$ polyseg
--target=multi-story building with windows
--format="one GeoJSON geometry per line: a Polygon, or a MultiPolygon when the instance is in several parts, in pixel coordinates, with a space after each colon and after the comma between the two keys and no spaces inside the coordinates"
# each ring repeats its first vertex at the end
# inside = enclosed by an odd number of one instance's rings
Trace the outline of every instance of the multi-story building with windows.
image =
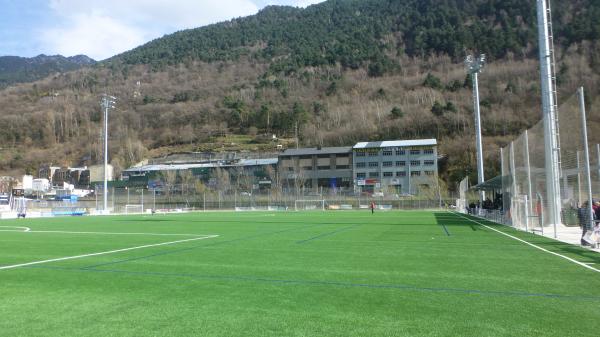
{"type": "Polygon", "coordinates": [[[278,169],[283,183],[285,187],[306,188],[317,188],[322,187],[350,189],[353,185],[352,176],[352,147],[324,147],[322,148],[313,148],[289,149],[283,152],[279,157],[278,169]]]}
{"type": "Polygon", "coordinates": [[[382,191],[400,194],[417,194],[433,187],[437,180],[438,171],[437,158],[437,141],[433,139],[425,139],[423,140],[406,140],[371,142],[364,142],[358,143],[352,148],[353,174],[355,187],[361,191],[372,192],[382,191]]]}

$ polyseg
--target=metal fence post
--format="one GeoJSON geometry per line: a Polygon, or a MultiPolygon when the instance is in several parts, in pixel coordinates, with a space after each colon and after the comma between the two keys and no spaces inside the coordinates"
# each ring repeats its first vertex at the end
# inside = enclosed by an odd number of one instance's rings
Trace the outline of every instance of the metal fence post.
{"type": "Polygon", "coordinates": [[[600,180],[600,144],[596,144],[597,163],[598,167],[598,177],[600,180]]]}
{"type": "MultiPolygon", "coordinates": [[[[528,186],[528,203],[526,204],[528,209],[528,213],[531,214],[533,213],[533,199],[534,201],[532,189],[530,158],[529,153],[529,143],[528,130],[525,130],[525,143],[524,141],[525,147],[525,158],[526,170],[528,186]]],[[[528,218],[527,223],[530,222],[528,218]]]]}
{"type": "Polygon", "coordinates": [[[512,200],[517,200],[518,190],[517,192],[516,170],[515,163],[514,146],[514,142],[511,142],[509,148],[509,162],[512,182],[511,187],[511,217],[512,219],[511,224],[513,227],[517,225],[518,219],[515,219],[515,215],[519,213],[514,211],[518,209],[512,210],[512,200]]]}
{"type": "Polygon", "coordinates": [[[528,207],[529,202],[528,200],[528,196],[526,195],[524,195],[525,201],[525,219],[526,217],[525,225],[525,229],[527,233],[528,231],[528,224],[530,216],[529,208],[528,207]]]}
{"type": "Polygon", "coordinates": [[[584,148],[585,172],[586,180],[587,184],[588,202],[588,206],[589,228],[593,228],[593,222],[592,197],[591,179],[590,170],[590,166],[589,153],[587,133],[586,114],[584,98],[584,88],[580,87],[578,92],[579,94],[579,100],[581,113],[581,117],[584,148]]]}

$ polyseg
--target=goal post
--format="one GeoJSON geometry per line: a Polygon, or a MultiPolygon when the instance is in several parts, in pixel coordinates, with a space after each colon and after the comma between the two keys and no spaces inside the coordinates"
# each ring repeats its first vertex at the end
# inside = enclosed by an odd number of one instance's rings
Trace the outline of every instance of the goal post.
{"type": "Polygon", "coordinates": [[[131,214],[143,214],[144,212],[144,208],[142,204],[126,204],[124,209],[126,215],[131,214]]]}
{"type": "Polygon", "coordinates": [[[324,211],[325,209],[325,200],[304,200],[300,199],[302,200],[295,200],[295,209],[296,211],[309,210],[319,210],[324,211]]]}

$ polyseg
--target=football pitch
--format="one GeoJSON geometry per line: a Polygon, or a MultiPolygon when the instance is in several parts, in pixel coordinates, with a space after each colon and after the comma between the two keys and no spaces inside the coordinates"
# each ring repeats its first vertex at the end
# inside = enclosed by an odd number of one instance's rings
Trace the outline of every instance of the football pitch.
{"type": "Polygon", "coordinates": [[[215,212],[166,215],[83,217],[0,221],[0,336],[21,336],[320,336],[596,336],[600,334],[600,255],[580,248],[452,212],[400,211],[371,213],[366,211],[253,213],[215,212]]]}

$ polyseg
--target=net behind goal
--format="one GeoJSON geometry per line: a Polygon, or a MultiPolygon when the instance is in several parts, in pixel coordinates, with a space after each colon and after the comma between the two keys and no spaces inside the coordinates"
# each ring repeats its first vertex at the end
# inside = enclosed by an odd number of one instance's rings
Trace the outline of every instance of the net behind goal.
{"type": "Polygon", "coordinates": [[[141,204],[126,204],[124,210],[125,210],[125,214],[141,214],[144,212],[143,205],[141,204]]]}
{"type": "Polygon", "coordinates": [[[295,203],[295,209],[296,211],[305,210],[325,210],[325,200],[296,200],[295,203]]]}

